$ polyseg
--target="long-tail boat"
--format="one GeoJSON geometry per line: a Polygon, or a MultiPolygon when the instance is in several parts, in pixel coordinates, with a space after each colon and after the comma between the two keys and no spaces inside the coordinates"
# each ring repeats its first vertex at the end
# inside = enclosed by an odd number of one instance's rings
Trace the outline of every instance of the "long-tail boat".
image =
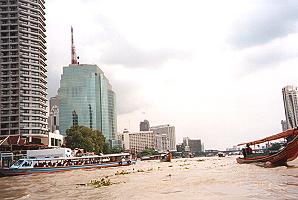
{"type": "MultiPolygon", "coordinates": [[[[254,152],[243,157],[239,157],[236,159],[238,163],[242,164],[247,163],[252,163],[263,162],[271,166],[285,165],[288,163],[287,162],[295,160],[298,156],[298,129],[289,129],[289,130],[258,140],[244,143],[238,144],[238,146],[247,145],[255,145],[280,139],[284,138],[288,141],[281,145],[281,148],[273,150],[267,149],[259,149],[254,152]]],[[[242,150],[245,151],[245,148],[242,150]]]]}

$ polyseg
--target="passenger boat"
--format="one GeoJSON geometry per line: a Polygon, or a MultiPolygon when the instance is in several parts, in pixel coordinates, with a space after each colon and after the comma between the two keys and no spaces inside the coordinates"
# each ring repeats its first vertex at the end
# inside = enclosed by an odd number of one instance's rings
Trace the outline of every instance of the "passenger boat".
{"type": "Polygon", "coordinates": [[[97,155],[77,157],[69,157],[47,158],[24,158],[19,160],[12,165],[8,168],[4,168],[0,169],[0,176],[11,176],[32,174],[41,173],[49,173],[67,171],[72,170],[83,169],[102,168],[122,166],[125,166],[133,164],[137,161],[129,159],[130,155],[129,153],[121,153],[119,154],[115,154],[97,155]]]}
{"type": "Polygon", "coordinates": [[[280,149],[271,150],[269,149],[260,149],[244,157],[239,157],[237,158],[237,162],[241,164],[246,163],[252,163],[263,162],[272,166],[285,165],[290,161],[295,160],[298,156],[298,129],[291,129],[286,131],[285,131],[278,134],[267,137],[260,140],[249,142],[239,144],[238,146],[245,145],[254,145],[263,143],[284,138],[288,141],[283,144],[280,149]]]}

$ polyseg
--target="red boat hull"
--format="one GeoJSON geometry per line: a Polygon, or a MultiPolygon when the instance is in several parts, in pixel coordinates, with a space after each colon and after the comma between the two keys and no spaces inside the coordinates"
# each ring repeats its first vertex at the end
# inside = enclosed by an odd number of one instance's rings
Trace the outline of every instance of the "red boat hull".
{"type": "Polygon", "coordinates": [[[249,158],[240,158],[240,157],[236,159],[239,164],[251,163],[266,162],[270,162],[271,165],[284,165],[288,162],[294,160],[298,157],[298,136],[296,136],[292,141],[288,143],[286,147],[280,151],[276,153],[271,155],[261,156],[249,158]]]}

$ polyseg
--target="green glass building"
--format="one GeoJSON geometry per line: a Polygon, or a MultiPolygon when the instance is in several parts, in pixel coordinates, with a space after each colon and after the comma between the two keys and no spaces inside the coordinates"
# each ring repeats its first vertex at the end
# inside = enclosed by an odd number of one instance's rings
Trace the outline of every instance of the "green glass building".
{"type": "Polygon", "coordinates": [[[63,67],[63,74],[61,75],[60,86],[58,93],[60,98],[59,115],[60,130],[61,134],[66,134],[66,130],[74,124],[82,125],[94,129],[100,130],[107,140],[114,140],[117,130],[115,94],[112,90],[112,87],[102,71],[97,65],[81,64],[71,64],[71,65],[63,67]]]}

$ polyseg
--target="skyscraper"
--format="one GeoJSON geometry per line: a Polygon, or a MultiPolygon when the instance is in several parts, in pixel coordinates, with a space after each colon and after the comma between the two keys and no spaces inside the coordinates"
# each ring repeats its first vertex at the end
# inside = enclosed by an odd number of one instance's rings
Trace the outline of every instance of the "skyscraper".
{"type": "Polygon", "coordinates": [[[115,139],[117,129],[116,123],[115,94],[112,90],[112,87],[101,69],[97,65],[81,64],[71,64],[68,66],[63,67],[63,73],[61,77],[60,86],[58,93],[60,100],[59,117],[60,133],[65,134],[67,129],[69,129],[75,121],[78,125],[83,125],[90,128],[100,130],[107,140],[115,139]]]}
{"type": "Polygon", "coordinates": [[[288,85],[282,89],[284,105],[286,120],[288,129],[297,127],[298,123],[298,106],[297,95],[298,93],[297,88],[296,86],[288,85]]]}
{"type": "Polygon", "coordinates": [[[47,107],[46,103],[47,87],[47,74],[45,52],[46,48],[45,21],[45,1],[41,0],[37,1],[33,0],[0,0],[0,92],[0,111],[1,115],[0,120],[0,135],[16,135],[29,136],[29,141],[33,139],[37,136],[42,136],[47,133],[47,107]]]}

